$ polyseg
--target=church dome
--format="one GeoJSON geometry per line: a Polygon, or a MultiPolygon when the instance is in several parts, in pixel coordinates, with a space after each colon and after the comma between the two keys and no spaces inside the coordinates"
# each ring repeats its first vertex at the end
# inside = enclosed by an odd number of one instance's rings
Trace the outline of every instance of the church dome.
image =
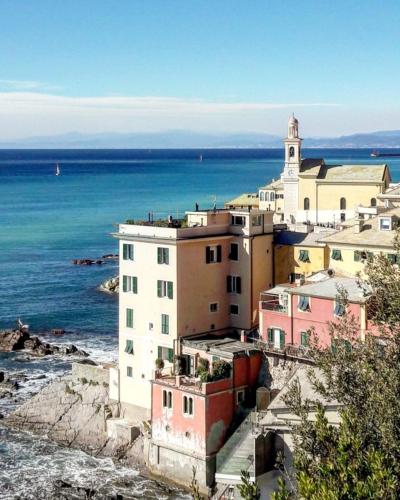
{"type": "Polygon", "coordinates": [[[294,116],[294,114],[292,114],[292,115],[289,119],[289,120],[288,124],[291,125],[298,125],[298,121],[294,116]]]}

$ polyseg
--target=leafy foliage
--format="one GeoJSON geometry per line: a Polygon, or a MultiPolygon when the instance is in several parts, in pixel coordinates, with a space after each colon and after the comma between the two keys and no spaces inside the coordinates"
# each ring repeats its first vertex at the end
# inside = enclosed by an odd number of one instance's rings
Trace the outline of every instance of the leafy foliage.
{"type": "Polygon", "coordinates": [[[243,470],[241,472],[241,483],[237,486],[242,499],[247,500],[258,500],[262,497],[257,483],[250,480],[250,472],[243,470]]]}

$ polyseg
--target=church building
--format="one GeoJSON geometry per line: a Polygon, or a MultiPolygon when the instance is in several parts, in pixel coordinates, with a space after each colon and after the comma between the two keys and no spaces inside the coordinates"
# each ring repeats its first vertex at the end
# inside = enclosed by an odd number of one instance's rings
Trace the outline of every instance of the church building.
{"type": "Polygon", "coordinates": [[[301,152],[302,140],[299,136],[299,122],[293,115],[289,120],[287,137],[284,141],[285,151],[285,159],[283,171],[279,180],[273,182],[259,189],[259,209],[264,210],[270,210],[276,212],[275,220],[291,224],[307,223],[316,224],[336,224],[356,216],[358,207],[376,207],[378,197],[388,189],[391,179],[389,170],[386,164],[372,165],[327,165],[323,159],[303,159],[301,152]]]}

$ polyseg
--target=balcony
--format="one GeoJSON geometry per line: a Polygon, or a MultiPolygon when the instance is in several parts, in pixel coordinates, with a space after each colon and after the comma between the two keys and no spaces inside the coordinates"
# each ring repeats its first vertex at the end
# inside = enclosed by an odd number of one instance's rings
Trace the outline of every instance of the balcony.
{"type": "Polygon", "coordinates": [[[262,294],[261,297],[261,309],[271,311],[283,313],[287,314],[288,310],[287,302],[280,300],[278,296],[276,295],[262,294]]]}
{"type": "Polygon", "coordinates": [[[309,351],[308,347],[292,344],[285,344],[282,346],[277,346],[272,342],[258,340],[256,343],[259,348],[268,353],[280,354],[288,357],[298,359],[302,359],[306,361],[312,361],[309,351]]]}

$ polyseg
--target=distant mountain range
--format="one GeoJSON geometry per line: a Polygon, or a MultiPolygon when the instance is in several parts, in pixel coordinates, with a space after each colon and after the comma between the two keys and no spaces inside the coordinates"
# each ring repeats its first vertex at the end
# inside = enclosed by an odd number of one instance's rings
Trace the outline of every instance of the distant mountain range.
{"type": "MultiPolygon", "coordinates": [[[[174,148],[282,148],[282,138],[278,136],[258,133],[208,134],[178,130],[173,131],[150,133],[113,133],[83,134],[75,132],[61,135],[32,137],[6,142],[0,142],[0,148],[21,149],[52,148],[56,149],[101,148],[163,149],[174,148]]],[[[400,130],[394,131],[382,131],[370,133],[363,133],[329,138],[325,137],[305,138],[302,146],[308,148],[400,148],[400,130]]]]}

